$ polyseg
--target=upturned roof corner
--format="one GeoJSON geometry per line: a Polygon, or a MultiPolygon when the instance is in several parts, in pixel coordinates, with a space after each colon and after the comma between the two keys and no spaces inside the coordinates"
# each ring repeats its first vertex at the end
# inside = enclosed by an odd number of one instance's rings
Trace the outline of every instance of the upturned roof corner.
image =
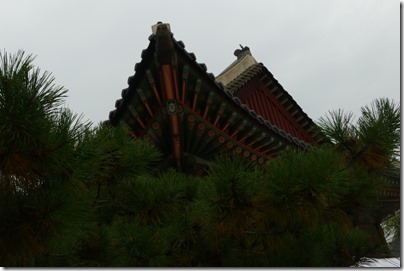
{"type": "Polygon", "coordinates": [[[122,90],[122,98],[115,102],[116,109],[110,112],[109,124],[126,126],[132,136],[152,142],[162,152],[164,159],[160,167],[173,166],[182,171],[190,171],[194,174],[200,174],[212,158],[219,153],[236,153],[261,164],[279,154],[288,148],[304,149],[320,142],[321,136],[316,134],[313,121],[309,118],[266,68],[262,63],[258,63],[252,55],[250,49],[242,46],[234,52],[237,59],[217,77],[208,72],[205,64],[197,62],[195,54],[186,50],[184,42],[175,40],[169,24],[159,23],[153,26],[149,45],[141,54],[142,60],[135,65],[135,74],[128,78],[128,87],[122,90]]]}

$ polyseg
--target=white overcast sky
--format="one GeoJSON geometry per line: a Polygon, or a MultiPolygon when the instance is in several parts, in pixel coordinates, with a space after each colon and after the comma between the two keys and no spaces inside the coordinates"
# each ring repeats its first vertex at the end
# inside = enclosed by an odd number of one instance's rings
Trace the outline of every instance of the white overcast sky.
{"type": "Polygon", "coordinates": [[[376,98],[385,97],[400,102],[400,0],[235,0],[171,1],[97,0],[0,0],[0,49],[12,54],[21,49],[36,56],[34,64],[45,70],[52,72],[58,85],[63,85],[69,91],[66,106],[96,124],[108,118],[109,111],[113,110],[115,101],[120,98],[121,90],[127,87],[127,77],[134,74],[134,65],[141,60],[141,51],[147,47],[152,25],[159,21],[170,23],[175,38],[184,42],[188,52],[194,52],[198,62],[207,64],[208,71],[217,75],[235,59],[233,53],[240,45],[248,46],[258,62],[262,62],[309,116],[316,121],[329,110],[341,108],[358,116],[360,107],[369,103],[376,98]]]}

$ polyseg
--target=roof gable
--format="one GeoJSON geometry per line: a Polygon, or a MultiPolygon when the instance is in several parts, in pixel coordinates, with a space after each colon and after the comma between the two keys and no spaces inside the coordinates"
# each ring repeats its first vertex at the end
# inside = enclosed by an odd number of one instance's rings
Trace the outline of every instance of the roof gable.
{"type": "Polygon", "coordinates": [[[286,149],[288,147],[305,148],[307,144],[285,132],[264,119],[216,81],[214,75],[208,72],[205,64],[196,62],[195,55],[186,51],[184,43],[175,40],[168,27],[163,24],[157,28],[156,34],[149,36],[150,43],[147,49],[143,50],[141,62],[135,65],[135,74],[128,79],[128,87],[122,90],[122,98],[115,102],[116,109],[110,112],[109,122],[114,125],[122,124],[128,127],[133,137],[141,137],[154,143],[167,157],[171,157],[178,167],[183,167],[185,158],[208,160],[219,152],[234,151],[261,163],[286,149]]]}

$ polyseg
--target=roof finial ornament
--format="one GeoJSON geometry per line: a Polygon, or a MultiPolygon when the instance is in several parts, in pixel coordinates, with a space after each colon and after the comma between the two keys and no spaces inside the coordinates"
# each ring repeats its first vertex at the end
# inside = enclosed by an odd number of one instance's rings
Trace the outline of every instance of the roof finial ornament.
{"type": "Polygon", "coordinates": [[[152,25],[152,33],[155,34],[156,34],[157,30],[158,27],[162,25],[166,25],[170,32],[171,32],[170,24],[168,23],[163,23],[160,21],[159,21],[154,25],[152,25]]]}
{"type": "Polygon", "coordinates": [[[240,44],[239,45],[241,49],[236,49],[234,53],[235,57],[236,55],[238,59],[239,58],[243,56],[244,55],[246,54],[244,53],[250,53],[249,47],[245,46],[245,47],[240,44]]]}

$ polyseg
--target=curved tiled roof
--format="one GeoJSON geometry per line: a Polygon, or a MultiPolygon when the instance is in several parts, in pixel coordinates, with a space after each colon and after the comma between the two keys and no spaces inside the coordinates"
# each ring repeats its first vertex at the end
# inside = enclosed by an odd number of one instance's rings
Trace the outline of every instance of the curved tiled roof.
{"type": "Polygon", "coordinates": [[[328,141],[324,136],[320,134],[318,130],[312,127],[316,127],[316,126],[312,119],[308,116],[292,97],[274,77],[270,71],[262,63],[258,63],[249,67],[241,74],[226,85],[224,87],[234,95],[245,86],[254,78],[260,74],[264,74],[260,78],[264,78],[268,81],[270,80],[280,94],[277,99],[283,103],[287,103],[289,105],[289,112],[297,112],[294,116],[302,116],[308,122],[304,127],[311,136],[316,139],[317,142],[321,143],[328,142],[328,141]]]}
{"type": "MultiPolygon", "coordinates": [[[[236,86],[241,86],[243,82],[246,83],[250,79],[252,74],[257,73],[260,69],[265,68],[262,63],[255,64],[249,68],[241,75],[231,82],[228,86],[224,87],[224,85],[217,81],[213,73],[208,73],[206,64],[197,62],[197,59],[194,53],[186,51],[184,42],[180,40],[178,41],[174,38],[174,34],[172,34],[172,40],[176,48],[180,49],[183,53],[190,61],[195,63],[202,73],[205,74],[209,81],[222,91],[235,103],[240,107],[243,108],[246,113],[255,119],[261,124],[263,120],[265,126],[270,130],[277,134],[288,141],[292,144],[298,144],[299,146],[304,148],[308,146],[305,142],[288,134],[266,120],[257,117],[260,117],[253,109],[249,108],[246,104],[242,104],[238,97],[233,95],[234,88],[229,89],[229,85],[236,86]]],[[[128,78],[128,85],[136,84],[144,74],[144,69],[153,56],[155,43],[156,34],[150,34],[149,39],[150,43],[148,47],[141,52],[142,61],[135,64],[135,69],[136,73],[128,78]]],[[[117,124],[118,118],[120,115],[120,108],[123,108],[127,103],[130,97],[128,88],[122,90],[122,98],[116,102],[120,106],[109,113],[109,121],[113,124],[117,124]]]]}
{"type": "MultiPolygon", "coordinates": [[[[263,149],[266,155],[273,155],[288,146],[293,146],[297,148],[306,148],[310,145],[286,132],[268,121],[247,105],[241,102],[234,92],[243,82],[247,82],[252,76],[264,68],[261,63],[252,66],[228,86],[235,86],[230,89],[217,81],[213,74],[209,73],[206,64],[197,62],[195,54],[186,50],[184,42],[176,40],[170,32],[170,38],[173,52],[169,58],[164,59],[172,64],[175,69],[174,81],[181,93],[183,84],[187,85],[187,101],[179,99],[178,104],[187,115],[192,114],[199,122],[206,116],[205,124],[212,130],[211,135],[215,133],[222,138],[234,137],[235,143],[247,151],[258,155],[263,149]],[[197,92],[196,79],[203,81],[203,91],[196,101],[197,92]],[[194,109],[190,98],[197,102],[198,112],[192,113],[194,109]],[[194,82],[189,85],[191,77],[191,69],[194,82]],[[225,127],[234,127],[227,131],[224,135],[225,127]],[[221,117],[211,114],[221,114],[221,117]],[[208,108],[210,104],[212,109],[208,108]]],[[[167,125],[162,117],[164,113],[163,95],[161,87],[161,78],[157,75],[158,61],[156,57],[156,44],[158,40],[156,34],[152,34],[149,38],[149,46],[141,52],[141,61],[134,66],[135,74],[128,78],[128,87],[122,90],[121,94],[122,98],[115,101],[115,110],[111,111],[107,122],[113,125],[117,125],[123,121],[131,126],[136,137],[158,137],[162,140],[168,141],[167,136],[154,134],[159,131],[151,128],[167,125]]],[[[161,148],[168,150],[169,146],[165,145],[161,148]]],[[[185,127],[183,129],[195,129],[197,128],[185,127]]],[[[170,144],[166,142],[161,144],[170,144]]]]}
{"type": "Polygon", "coordinates": [[[261,71],[264,69],[264,65],[262,63],[258,63],[249,67],[241,74],[226,85],[225,88],[229,90],[234,94],[236,92],[261,71]]]}

